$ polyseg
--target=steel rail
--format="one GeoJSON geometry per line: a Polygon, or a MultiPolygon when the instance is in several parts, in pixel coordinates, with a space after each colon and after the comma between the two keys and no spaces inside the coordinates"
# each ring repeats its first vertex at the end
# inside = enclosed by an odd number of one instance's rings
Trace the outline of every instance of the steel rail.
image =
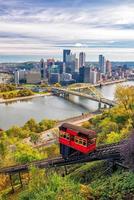
{"type": "Polygon", "coordinates": [[[45,159],[37,161],[34,161],[30,163],[26,164],[10,166],[11,167],[5,167],[1,169],[0,168],[0,173],[11,174],[20,172],[29,171],[32,166],[34,166],[38,168],[45,168],[62,166],[79,163],[88,162],[97,160],[101,160],[110,159],[119,160],[120,156],[120,151],[122,147],[123,146],[127,143],[125,142],[121,142],[123,143],[117,143],[105,145],[100,146],[93,152],[89,154],[86,154],[73,156],[67,159],[63,159],[61,156],[51,159],[45,159]]]}

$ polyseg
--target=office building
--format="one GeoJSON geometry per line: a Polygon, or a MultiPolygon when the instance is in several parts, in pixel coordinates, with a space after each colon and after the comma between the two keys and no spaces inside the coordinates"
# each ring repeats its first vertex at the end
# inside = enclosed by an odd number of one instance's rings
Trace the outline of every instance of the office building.
{"type": "Polygon", "coordinates": [[[60,74],[58,73],[51,73],[50,75],[49,82],[52,84],[59,83],[60,81],[60,74]]]}
{"type": "Polygon", "coordinates": [[[63,73],[61,76],[61,81],[68,81],[72,80],[72,75],[68,73],[63,73]]]}
{"type": "Polygon", "coordinates": [[[99,69],[102,74],[106,74],[106,61],[104,56],[103,55],[99,55],[99,69]]]}
{"type": "Polygon", "coordinates": [[[71,50],[65,49],[67,50],[63,50],[63,63],[64,63],[68,62],[66,60],[67,56],[69,56],[71,52],[71,50]]]}
{"type": "Polygon", "coordinates": [[[80,67],[79,70],[79,81],[80,83],[84,83],[84,71],[85,67],[83,66],[84,67],[80,67]]]}
{"type": "Polygon", "coordinates": [[[110,61],[108,59],[106,62],[106,72],[108,76],[108,77],[112,76],[112,65],[110,61]]]}
{"type": "Polygon", "coordinates": [[[60,69],[59,65],[55,65],[55,64],[51,66],[50,71],[49,69],[50,74],[53,73],[60,73],[60,69]]]}
{"type": "Polygon", "coordinates": [[[85,66],[85,64],[86,54],[84,52],[80,52],[79,57],[79,68],[85,66]]]}
{"type": "Polygon", "coordinates": [[[40,67],[41,79],[46,79],[47,76],[46,72],[47,74],[46,69],[47,67],[44,61],[44,59],[41,59],[40,62],[40,67]]]}
{"type": "Polygon", "coordinates": [[[19,84],[19,71],[17,69],[14,74],[14,78],[15,84],[19,84]]]}
{"type": "Polygon", "coordinates": [[[84,83],[90,83],[90,67],[84,67],[84,83]]]}
{"type": "Polygon", "coordinates": [[[26,78],[26,83],[31,84],[37,84],[41,82],[41,75],[40,71],[29,71],[28,73],[27,71],[26,78]]]}
{"type": "Polygon", "coordinates": [[[67,55],[66,58],[66,64],[65,62],[66,68],[66,73],[69,73],[73,74],[74,72],[78,72],[79,71],[78,66],[78,59],[76,58],[76,54],[69,53],[71,54],[69,55],[67,55]]]}
{"type": "Polygon", "coordinates": [[[90,83],[92,84],[96,84],[97,82],[97,74],[98,72],[94,70],[91,70],[90,73],[90,83]]]}
{"type": "Polygon", "coordinates": [[[25,83],[26,81],[26,73],[27,73],[25,69],[23,70],[16,70],[14,74],[14,79],[16,84],[25,83]]]}
{"type": "Polygon", "coordinates": [[[56,61],[55,64],[56,65],[58,66],[60,74],[64,73],[65,71],[65,64],[64,63],[60,61],[56,61]]]}

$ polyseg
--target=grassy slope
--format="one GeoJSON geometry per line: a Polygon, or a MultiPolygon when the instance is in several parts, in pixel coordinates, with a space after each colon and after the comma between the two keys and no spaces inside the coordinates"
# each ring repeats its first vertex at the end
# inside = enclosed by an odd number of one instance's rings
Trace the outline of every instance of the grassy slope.
{"type": "Polygon", "coordinates": [[[121,200],[125,199],[126,200],[130,199],[130,200],[134,198],[134,174],[133,172],[116,170],[116,172],[112,173],[110,173],[109,169],[107,172],[108,167],[107,163],[102,161],[98,161],[100,162],[95,162],[86,164],[77,169],[69,175],[69,176],[77,182],[79,182],[83,184],[89,185],[92,191],[92,195],[97,199],[104,200],[112,200],[110,199],[117,200],[121,200]]]}

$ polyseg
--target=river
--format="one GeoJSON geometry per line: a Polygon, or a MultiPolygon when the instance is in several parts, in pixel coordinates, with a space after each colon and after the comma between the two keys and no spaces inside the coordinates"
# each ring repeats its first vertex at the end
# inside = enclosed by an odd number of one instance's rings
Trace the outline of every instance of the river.
{"type": "MultiPolygon", "coordinates": [[[[64,99],[59,97],[53,96],[48,96],[36,98],[34,98],[30,100],[26,100],[14,102],[6,104],[0,104],[0,128],[4,129],[8,129],[10,127],[14,125],[18,125],[22,126],[25,122],[31,118],[35,118],[37,121],[41,121],[41,120],[46,118],[51,119],[55,119],[60,120],[79,115],[82,113],[96,111],[98,107],[98,103],[87,99],[71,95],[70,97],[70,101],[64,99]]],[[[102,92],[103,96],[109,99],[113,99],[115,91],[117,84],[116,84],[104,86],[100,89],[98,89],[102,92]]],[[[128,82],[124,82],[120,84],[124,85],[134,85],[134,82],[130,81],[128,82]]]]}

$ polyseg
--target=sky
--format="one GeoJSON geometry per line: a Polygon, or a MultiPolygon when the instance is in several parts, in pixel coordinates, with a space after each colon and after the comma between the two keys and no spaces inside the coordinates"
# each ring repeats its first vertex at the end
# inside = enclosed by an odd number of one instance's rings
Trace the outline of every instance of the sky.
{"type": "Polygon", "coordinates": [[[54,57],[58,59],[62,59],[62,53],[63,49],[70,49],[78,54],[81,51],[85,51],[87,55],[87,60],[97,61],[99,54],[104,54],[109,59],[115,61],[134,61],[134,0],[59,0],[0,0],[0,57],[8,55],[12,55],[17,56],[21,55],[29,57],[32,55],[34,57],[41,56],[45,58],[54,57]]]}

